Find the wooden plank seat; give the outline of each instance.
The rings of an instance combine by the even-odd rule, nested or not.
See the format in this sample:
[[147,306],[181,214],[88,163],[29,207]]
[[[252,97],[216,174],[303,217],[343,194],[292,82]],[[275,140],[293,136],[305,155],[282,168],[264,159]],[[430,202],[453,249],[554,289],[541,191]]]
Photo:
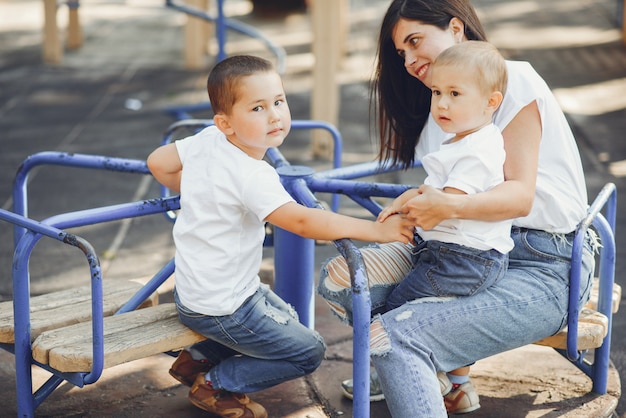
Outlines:
[[[187,328],[179,322],[174,303],[166,303],[119,315],[106,317],[104,321],[105,368],[164,352],[178,349],[204,339],[204,337]],[[39,362],[62,372],[88,372],[92,365],[92,343],[91,322],[82,322],[39,332],[33,344],[33,358]],[[602,314],[594,310],[597,303],[597,281],[595,281],[591,300],[579,314],[578,346],[581,351],[599,347],[608,331],[608,319]],[[541,340],[534,344],[566,349],[567,327],[555,335]],[[613,313],[617,312],[621,295],[621,287],[615,283],[613,293]],[[71,295],[71,291],[57,293]]]
[[[104,367],[106,368],[157,354],[182,348],[205,339],[202,335],[196,333],[180,323],[174,302],[159,305],[104,318]],[[86,322],[44,332],[33,342],[32,353],[35,360],[62,372],[90,372],[93,362],[93,349],[91,323]]]
[[[612,297],[612,313],[614,314],[618,312],[621,300],[622,294],[622,290],[620,285],[615,282],[613,286]],[[597,304],[599,293],[599,280],[595,278],[591,292],[590,301],[585,306],[590,309],[597,310]]]
[[[91,286],[88,285],[36,296],[30,299],[31,341],[35,340],[42,332],[53,329],[57,329],[68,325],[85,322],[91,324]],[[105,316],[111,316],[125,304],[144,285],[138,282],[122,280],[103,281],[103,311]],[[13,301],[0,302],[0,343],[13,344],[15,341],[14,334]],[[158,295],[156,292],[144,302],[139,308],[144,308],[158,304]]]
[[[578,342],[577,346],[579,350],[587,350],[600,347],[609,330],[609,322],[607,317],[603,313],[596,312],[599,288],[597,278],[593,284],[590,300],[579,314],[578,325]],[[535,342],[538,345],[549,346],[558,349],[566,350],[567,346],[567,327],[566,327],[554,335]],[[612,295],[612,311],[614,315],[618,311],[621,298],[621,286],[614,283]]]

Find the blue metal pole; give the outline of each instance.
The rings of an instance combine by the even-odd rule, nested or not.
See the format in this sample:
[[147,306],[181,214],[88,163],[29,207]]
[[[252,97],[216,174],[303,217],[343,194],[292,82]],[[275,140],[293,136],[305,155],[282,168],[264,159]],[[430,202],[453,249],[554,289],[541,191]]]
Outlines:
[[217,60],[218,62],[224,60],[226,57],[225,47],[226,41],[226,24],[223,9],[223,4],[224,0],[217,0],[217,8],[216,31],[216,36],[218,43],[218,51]]
[[596,393],[603,394],[607,393],[608,374],[610,359],[610,354],[612,326],[612,293],[614,281],[615,267],[615,245],[614,238],[611,227],[608,221],[600,216],[595,219],[594,225],[600,234],[603,247],[600,263],[600,287],[597,310],[605,315],[608,320],[608,332],[603,341],[603,344],[595,350],[592,381],[593,381],[593,386],[592,390]]
[[360,252],[350,240],[344,239],[335,242],[338,249],[348,263],[352,279],[353,325],[353,418],[366,418],[370,416],[370,403],[369,399],[370,387],[370,362],[369,329],[371,314],[371,303],[366,269]]
[[275,278],[274,291],[284,300],[292,305],[297,312],[301,323],[310,328],[314,329],[314,305],[313,301],[314,281],[314,240],[301,237],[285,230],[276,227],[274,234],[274,243],[275,253],[274,257],[275,269]]
[[[301,237],[277,227],[274,232],[274,245],[275,281],[274,290],[279,296],[292,305],[298,313],[301,323],[312,329],[314,329],[314,240]],[[302,183],[302,179],[313,174],[314,170],[308,167],[294,166],[281,166],[277,170],[285,187],[293,196],[295,187]]]

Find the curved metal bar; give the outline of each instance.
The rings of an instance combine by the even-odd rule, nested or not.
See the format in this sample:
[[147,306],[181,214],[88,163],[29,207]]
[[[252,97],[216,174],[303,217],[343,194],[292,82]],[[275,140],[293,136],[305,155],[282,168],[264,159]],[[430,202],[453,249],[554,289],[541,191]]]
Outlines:
[[[102,299],[102,273],[96,251],[88,241],[81,237],[66,232],[61,229],[154,214],[179,208],[179,196],[166,199],[152,199],[100,208],[77,211],[51,217],[41,222],[32,220],[18,214],[0,209],[0,219],[14,224],[27,230],[16,245],[13,264],[13,290],[15,331],[16,385],[18,392],[18,409],[23,416],[31,416],[33,411],[64,379],[60,376],[53,376],[32,396],[30,392],[32,385],[31,365],[30,302],[30,287],[29,264],[30,256],[35,245],[44,235],[78,248],[83,252],[89,265],[92,290],[91,300],[92,305],[93,364],[90,373],[84,373],[81,384],[90,384],[96,382],[101,375],[104,365],[104,339]],[[169,277],[173,268],[172,260],[136,295],[121,309],[119,313],[134,309],[138,305],[158,287],[157,282]],[[24,392],[28,387],[28,395]]]
[[583,241],[587,231],[587,226],[582,226],[577,229],[573,243],[572,252],[569,289],[568,312],[568,319],[567,346],[566,353],[569,360],[575,362],[582,356],[578,350],[577,345],[578,337],[579,297]]
[[[566,356],[570,361],[577,362],[581,356],[577,346],[579,309],[578,308],[582,256],[583,240],[589,227],[597,221],[600,227],[598,231],[604,248],[602,252],[603,257],[615,252],[614,246],[613,227],[608,222],[606,227],[599,221],[603,218],[600,212],[606,205],[607,211],[615,222],[616,188],[613,183],[608,183],[602,189],[588,209],[586,217],[582,220],[577,228],[573,244],[570,277],[570,284],[568,308],[568,327]],[[598,306],[598,311],[611,318],[611,311],[602,312]],[[613,279],[610,279],[611,283],[607,291],[612,292]],[[600,274],[601,280],[605,282],[604,275]],[[610,264],[601,260],[601,265]]]
[[40,402],[61,383],[56,379],[49,379],[46,388],[38,391],[38,397],[33,397],[29,390],[32,386],[31,361],[30,302],[29,263],[32,250],[37,242],[44,236],[55,239],[69,245],[79,248],[85,255],[89,265],[92,284],[92,330],[94,338],[92,371],[85,377],[85,381],[96,381],[101,375],[104,362],[102,291],[102,273],[97,255],[91,244],[82,238],[58,229],[0,209],[0,219],[18,223],[27,230],[17,244],[14,255],[13,282],[14,334],[16,365],[16,385],[18,392],[18,415],[23,416],[30,416],[36,406],[34,402]]
[[[28,179],[31,170],[37,166],[46,165],[53,165],[95,169],[102,169],[112,171],[145,174],[150,174],[145,162],[141,160],[72,153],[48,151],[34,154],[26,158],[20,165],[14,178],[13,187],[13,212],[28,218],[28,195],[27,191]],[[14,245],[15,247],[25,231],[22,227],[14,227]]]
[[213,16],[204,11],[194,7],[179,4],[172,0],[165,0],[165,6],[209,22],[216,22],[216,37],[218,41],[218,53],[217,60],[220,61],[226,57],[225,48],[226,32],[225,28],[229,28],[245,35],[258,39],[276,56],[277,62],[277,69],[279,73],[284,74],[286,69],[286,53],[284,49],[265,37],[262,33],[251,26],[225,17],[223,11],[223,0],[217,0],[217,16]]

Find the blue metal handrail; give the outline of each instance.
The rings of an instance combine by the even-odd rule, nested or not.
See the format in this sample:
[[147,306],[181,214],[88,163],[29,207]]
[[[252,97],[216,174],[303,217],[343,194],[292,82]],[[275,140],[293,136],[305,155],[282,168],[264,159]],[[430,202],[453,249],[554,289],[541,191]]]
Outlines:
[[[577,228],[573,246],[570,279],[570,284],[568,310],[568,321],[567,344],[566,350],[558,350],[576,366],[593,379],[593,391],[600,394],[606,393],[607,389],[612,322],[612,295],[614,283],[615,265],[615,227],[617,196],[616,186],[612,183],[608,183],[603,188],[588,209],[586,217],[582,220]],[[589,364],[585,359],[585,352],[580,352],[577,345],[578,337],[578,322],[579,312],[578,307],[581,272],[583,242],[587,231],[592,225],[599,235],[602,246],[600,253],[599,266],[599,291],[597,311],[603,314],[608,320],[608,332],[599,348],[595,349],[593,365]],[[605,209],[606,217],[602,215],[601,210]]]
[[[51,151],[47,151],[34,154],[26,158],[19,167],[13,181],[13,212],[28,218],[28,193],[27,189],[29,176],[32,169],[39,166],[46,165],[96,169],[129,173],[150,174],[145,161],[141,160],[93,155]],[[14,245],[16,245],[26,230],[18,225],[14,229]]]
[[[102,286],[102,274],[97,254],[89,242],[79,236],[65,232],[63,229],[150,215],[180,208],[180,200],[177,196],[164,199],[153,199],[61,214],[38,222],[0,208],[0,219],[16,225],[25,230],[15,248],[13,276],[13,296],[15,335],[14,351],[16,358],[16,383],[18,394],[18,411],[20,415],[27,416],[65,379],[78,386],[94,383],[100,378],[104,365],[104,340]],[[32,397],[29,391],[32,387],[31,362],[30,303],[29,262],[31,253],[37,242],[44,236],[55,239],[64,243],[81,249],[85,255],[90,269],[92,305],[93,364],[90,373],[59,373],[44,365],[40,365],[55,374]],[[121,308],[117,314],[133,310],[159,287],[173,272],[173,264],[171,260],[155,277]]]

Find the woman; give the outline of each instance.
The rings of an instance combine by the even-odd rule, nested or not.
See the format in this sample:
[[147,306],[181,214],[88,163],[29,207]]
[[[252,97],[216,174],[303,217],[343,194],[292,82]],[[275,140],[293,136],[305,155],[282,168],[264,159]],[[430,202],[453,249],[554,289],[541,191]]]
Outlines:
[[[419,227],[429,230],[445,219],[473,219],[487,221],[514,219],[511,235],[515,245],[509,256],[509,267],[503,279],[485,291],[468,297],[414,300],[388,312],[383,312],[387,296],[405,276],[411,264],[411,248],[396,243],[363,250],[368,272],[374,316],[371,327],[371,357],[379,377],[388,406],[394,417],[443,417],[448,412],[469,412],[479,407],[478,399],[468,381],[468,365],[480,359],[534,342],[559,331],[567,322],[568,290],[571,250],[575,228],[586,212],[587,198],[582,166],[574,138],[563,114],[547,85],[528,63],[507,61],[509,81],[503,102],[494,116],[494,123],[502,130],[507,158],[504,165],[505,182],[486,192],[471,195],[449,194],[422,184],[417,195],[401,209]],[[390,159],[407,167],[415,160],[438,149],[446,134],[430,118],[430,65],[441,51],[457,43],[469,40],[487,40],[472,4],[465,0],[393,0],[387,11],[380,30],[377,67],[373,84],[380,137],[380,160]],[[351,319],[350,283],[344,259],[338,257],[325,264],[318,290],[338,315],[349,323]],[[585,246],[580,294],[581,306],[588,298],[593,263],[592,241],[589,237]],[[458,382],[444,402],[442,395],[450,391],[450,380]]]

